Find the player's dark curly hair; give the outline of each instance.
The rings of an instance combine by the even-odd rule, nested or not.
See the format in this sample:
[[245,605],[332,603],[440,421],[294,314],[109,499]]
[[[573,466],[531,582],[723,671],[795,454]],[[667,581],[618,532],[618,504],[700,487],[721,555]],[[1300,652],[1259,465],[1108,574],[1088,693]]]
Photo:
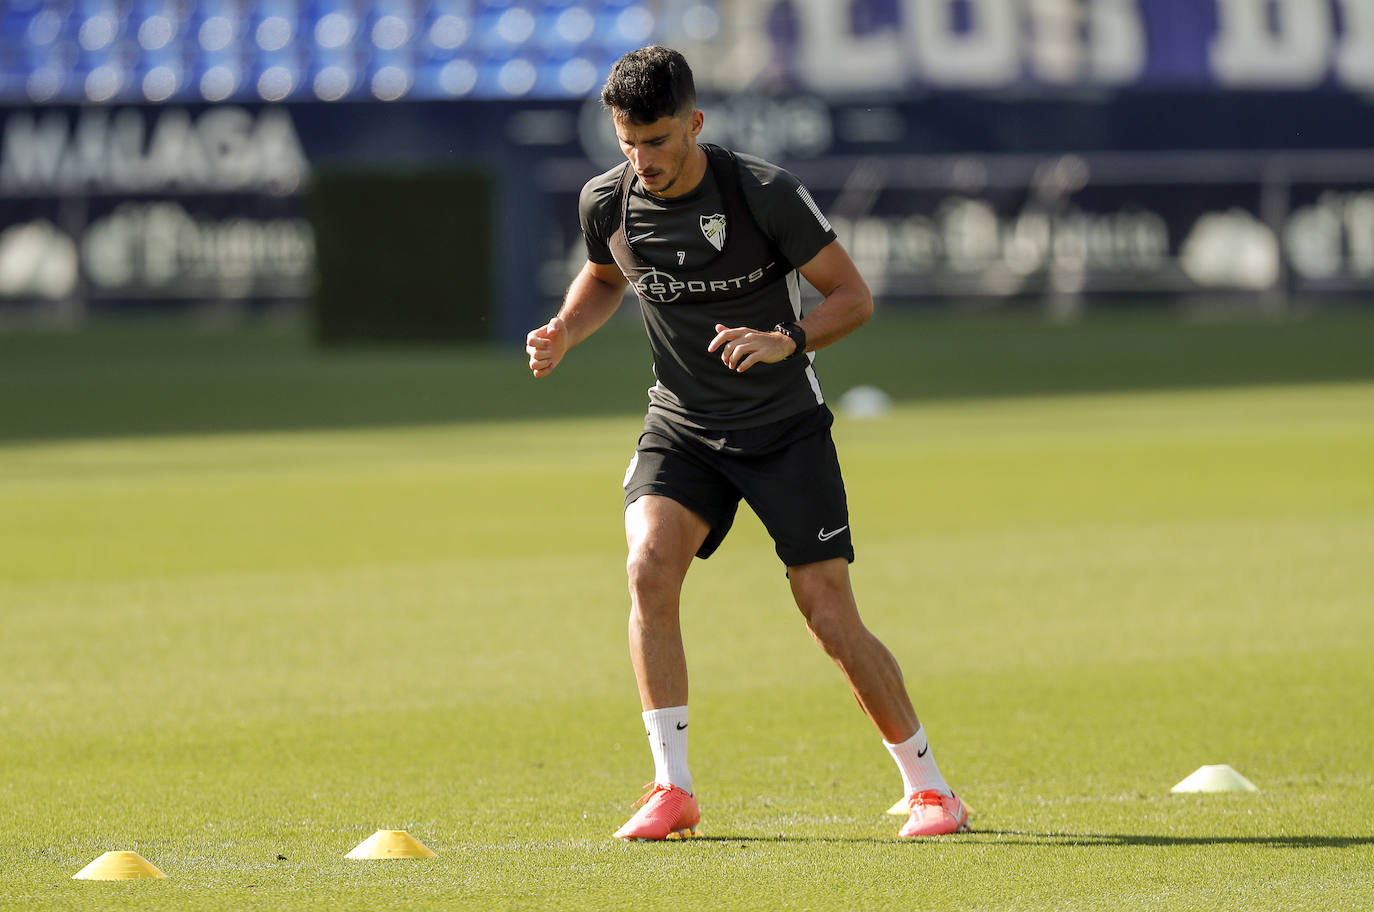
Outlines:
[[693,74],[685,58],[676,50],[660,46],[651,46],[627,53],[614,64],[601,93],[601,102],[618,117],[624,117],[636,124],[650,124],[666,116],[678,116],[695,110],[696,96]]

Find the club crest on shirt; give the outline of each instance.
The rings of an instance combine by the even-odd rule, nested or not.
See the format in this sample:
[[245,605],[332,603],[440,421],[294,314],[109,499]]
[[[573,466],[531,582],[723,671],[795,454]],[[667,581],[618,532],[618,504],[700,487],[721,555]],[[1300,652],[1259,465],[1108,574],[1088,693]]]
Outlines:
[[721,251],[725,242],[726,220],[723,214],[718,213],[707,216],[701,216],[699,220],[700,226],[704,236],[713,246],[717,251]]

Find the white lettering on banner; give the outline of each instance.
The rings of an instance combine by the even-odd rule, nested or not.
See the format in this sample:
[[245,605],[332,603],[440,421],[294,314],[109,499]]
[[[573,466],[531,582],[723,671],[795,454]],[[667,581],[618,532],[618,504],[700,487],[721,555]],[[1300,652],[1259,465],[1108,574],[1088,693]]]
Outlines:
[[[837,234],[861,270],[877,287],[898,293],[922,292],[951,280],[994,294],[1015,293],[1033,276],[1072,273],[1122,277],[1134,274],[1153,282],[1173,260],[1169,227],[1160,213],[1130,208],[1111,212],[1087,212],[1071,207],[1052,212],[1030,208],[1014,213],[999,213],[987,200],[951,195],[938,204],[932,214],[832,219]],[[1279,237],[1254,214],[1242,209],[1202,211],[1178,245],[1177,266],[1197,287],[1266,290],[1280,282],[1280,252],[1300,280],[1325,283],[1367,282],[1374,278],[1374,190],[1326,191],[1314,203],[1296,209],[1283,223]]]
[[1179,266],[1192,282],[1203,288],[1239,288],[1261,291],[1274,287],[1280,276],[1279,245],[1272,229],[1245,209],[1234,208],[1225,212],[1203,212],[1179,247]]
[[262,192],[284,195],[298,192],[309,175],[309,166],[289,115],[282,108],[268,107],[256,114],[236,106],[217,106],[192,119],[183,108],[160,109],[149,134],[141,110],[129,108],[113,111],[99,107],[82,108],[73,121],[64,111],[49,111],[36,118],[33,111],[16,111],[6,119],[0,153],[0,192],[16,195],[25,194],[99,192],[130,193],[167,191]]
[[863,36],[853,35],[848,4],[825,0],[793,0],[793,8],[798,16],[800,48],[798,72],[801,78],[815,89],[841,92],[878,86],[890,86],[902,82],[901,75],[909,69],[902,33],[897,30],[886,30]]
[[[1213,70],[1221,84],[1234,86],[1303,88],[1317,85],[1332,71],[1338,81],[1354,89],[1374,89],[1374,3],[1369,0],[1333,0],[1340,13],[1341,33],[1338,38],[1331,0],[1215,0],[1218,10],[1218,32],[1210,49]],[[1270,8],[1276,13],[1271,23]]]
[[1342,41],[1336,57],[1336,73],[1341,82],[1352,87],[1374,90],[1374,2],[1370,0],[1340,0],[1344,29]]
[[[892,24],[861,34],[855,32],[847,4],[828,0],[789,0],[798,26],[795,66],[788,66],[806,88],[834,92],[900,87],[912,81],[950,88],[991,88],[1015,86],[1028,77],[1043,84],[1121,86],[1138,82],[1145,73],[1150,47],[1140,0],[894,0],[896,17]],[[1217,26],[1208,48],[1209,65],[1217,81],[1224,86],[1309,89],[1331,76],[1344,85],[1358,90],[1374,90],[1374,0],[1196,0],[1215,9]],[[1167,52],[1179,39],[1165,32],[1160,51]],[[1166,23],[1167,28],[1184,29],[1188,23]]]
[[52,300],[66,298],[76,289],[78,278],[76,246],[70,237],[46,219],[39,218],[29,222],[9,226],[0,233],[0,297],[33,297]]
[[1136,82],[1145,71],[1148,55],[1148,43],[1137,0],[1098,0],[1088,5],[1087,33],[1090,37],[1089,48],[1089,75],[1094,83],[1110,85],[1126,85]]
[[1341,278],[1374,278],[1374,191],[1348,192],[1331,192],[1322,193],[1316,203],[1297,209],[1288,220],[1283,230],[1285,251],[1295,272],[1303,278],[1317,281]]
[[1348,257],[1350,273],[1361,278],[1374,276],[1374,193],[1363,193],[1356,195],[1348,195],[1345,207]]
[[1012,5],[1000,0],[967,0],[965,5],[970,19],[970,28],[962,33],[955,26],[953,0],[910,0],[905,6],[905,18],[912,23],[917,63],[927,81],[933,84],[972,87],[992,87],[1013,84],[1020,77],[1021,61],[1018,18]]
[[1083,50],[1079,35],[1079,8],[1077,0],[1029,0],[1031,9],[1035,11],[1031,25],[1029,56],[1032,69],[1043,81],[1053,84],[1070,84],[1078,82],[1083,74]]
[[1169,258],[1168,224],[1155,212],[1135,210],[1093,214],[1072,208],[1052,213],[1030,210],[1003,216],[984,200],[955,196],[942,201],[934,216],[914,215],[895,217],[833,218],[835,231],[862,271],[873,276],[900,274],[930,276],[944,271],[974,277],[995,268],[1014,281],[1054,267],[1122,272],[1158,270]]
[[[1022,79],[1024,66],[1044,81],[1057,84],[1084,82],[1112,85],[1127,84],[1138,79],[1144,70],[1148,48],[1137,0],[900,0],[898,25],[862,36],[853,32],[847,4],[826,0],[791,0],[799,22],[798,76],[806,85],[822,91],[840,91],[897,86],[915,79],[946,87],[985,88],[1014,85]],[[956,20],[957,10],[964,11],[965,21]]]
[[[1217,0],[1218,32],[1211,46],[1211,60],[1217,79],[1227,85],[1310,87],[1322,82],[1330,64],[1333,39],[1330,0]],[[1274,28],[1270,27],[1270,7],[1275,11]]]
[[81,240],[82,264],[94,287],[106,292],[133,291],[192,296],[211,294],[233,297],[254,295],[291,297],[304,293],[314,262],[313,231],[304,218],[255,219],[234,217],[219,220],[194,218],[177,202],[161,201],[150,203],[123,203],[107,216],[94,219]]

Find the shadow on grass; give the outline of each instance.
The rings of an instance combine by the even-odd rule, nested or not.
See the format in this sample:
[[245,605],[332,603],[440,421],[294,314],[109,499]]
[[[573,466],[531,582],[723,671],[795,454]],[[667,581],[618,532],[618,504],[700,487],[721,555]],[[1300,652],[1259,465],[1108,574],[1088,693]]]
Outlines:
[[682,841],[691,843],[746,844],[810,844],[823,845],[827,844],[838,845],[894,845],[898,840],[894,838],[866,837],[843,837],[793,836],[780,834],[775,836],[729,835],[701,835]]
[[990,836],[1000,843],[1040,845],[1087,846],[1136,846],[1159,847],[1232,845],[1298,849],[1343,848],[1374,845],[1374,836],[1330,836],[1308,835],[1256,836],[1187,836],[1087,833],[1042,833],[988,830],[972,832],[969,836]]
[[[99,323],[74,334],[0,333],[0,442],[136,435],[409,426],[515,419],[621,415],[641,417],[653,379],[647,343],[638,320],[617,319],[578,349],[548,379],[533,380],[523,350],[514,346],[375,346],[321,350],[302,327],[247,327],[210,333],[176,323]],[[885,313],[872,326],[821,353],[817,363],[829,400],[858,385],[877,386],[899,401],[1364,381],[1374,380],[1374,307],[1308,317],[1199,325],[1167,312],[1104,314],[1065,327],[1022,316],[962,318]]]
[[[1177,836],[1134,834],[1080,833],[1043,833],[1003,830],[975,830],[967,833],[935,838],[937,842],[1016,845],[1089,847],[1167,847],[1233,845],[1294,849],[1349,848],[1374,845],[1374,836],[1329,836],[1307,835],[1264,836]],[[775,836],[758,836],[702,835],[688,841],[727,844],[733,843],[802,844],[890,845],[904,842],[896,837],[824,837],[780,834]],[[911,840],[915,844],[927,840]]]

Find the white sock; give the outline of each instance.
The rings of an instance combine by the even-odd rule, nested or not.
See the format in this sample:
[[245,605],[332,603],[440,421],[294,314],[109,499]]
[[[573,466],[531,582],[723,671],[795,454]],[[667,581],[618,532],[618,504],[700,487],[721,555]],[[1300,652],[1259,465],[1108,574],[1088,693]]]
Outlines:
[[883,743],[895,761],[901,773],[905,793],[908,797],[922,791],[935,790],[944,795],[953,795],[952,791],[940,773],[922,726],[911,738],[899,744],[891,744],[884,739]]
[[688,707],[683,705],[645,711],[642,715],[655,765],[655,782],[673,785],[691,794],[692,781],[687,762],[687,747]]

